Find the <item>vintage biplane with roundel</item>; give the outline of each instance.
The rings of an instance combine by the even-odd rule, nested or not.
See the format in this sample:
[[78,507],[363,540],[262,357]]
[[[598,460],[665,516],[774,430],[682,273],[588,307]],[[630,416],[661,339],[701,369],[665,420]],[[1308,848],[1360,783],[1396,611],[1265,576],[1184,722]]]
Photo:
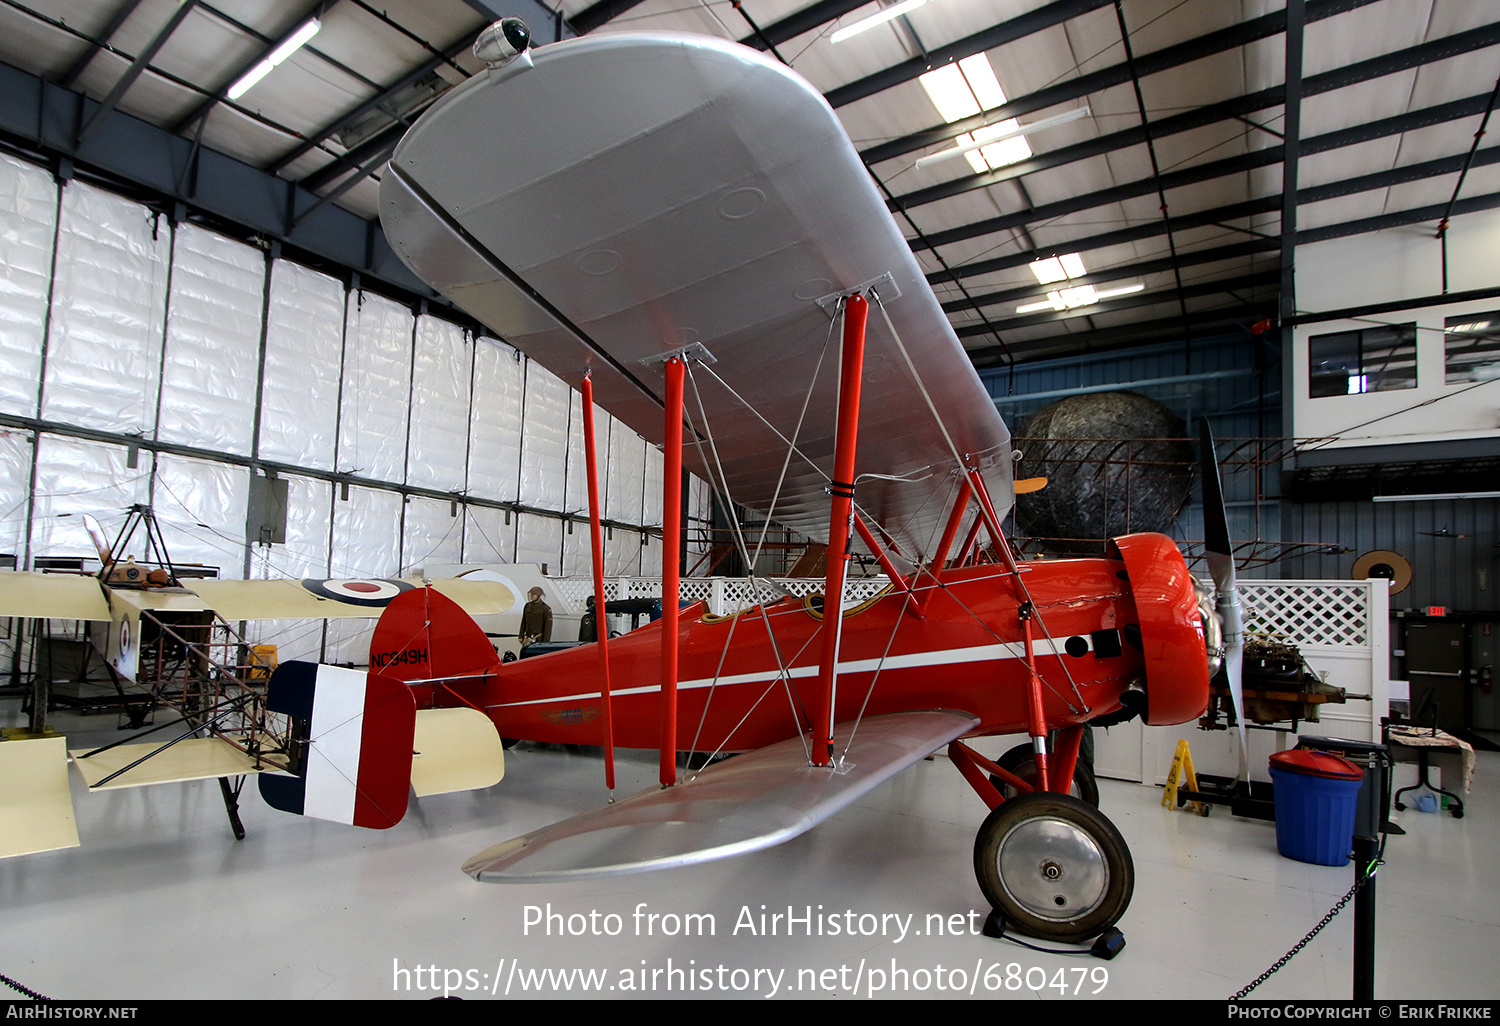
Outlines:
[[[381,182],[382,223],[394,248],[419,276],[586,396],[665,449],[665,552],[680,547],[679,488],[684,467],[710,481],[723,497],[827,545],[825,600],[782,597],[725,617],[678,603],[675,561],[665,559],[663,619],[623,637],[506,665],[470,666],[454,680],[396,659],[425,704],[484,709],[503,737],[604,745],[610,788],[614,745],[660,749],[662,786],[477,853],[463,868],[482,881],[559,880],[677,866],[765,847],[800,833],[906,767],[943,748],[989,812],[977,834],[974,863],[983,893],[1013,926],[1036,935],[1082,940],[1120,918],[1133,892],[1133,862],[1119,831],[1084,796],[1094,792],[1077,756],[1084,725],[1140,716],[1150,725],[1189,722],[1205,710],[1216,617],[1171,540],[1152,533],[1115,538],[1102,558],[1017,562],[1000,527],[1013,498],[1010,438],[876,187],[832,110],[808,83],[764,54],[718,40],[676,35],[598,34],[531,49],[525,25],[507,18],[475,43],[488,69],[446,95],[407,132]],[[401,596],[378,625],[374,650],[441,649],[431,631],[456,619]],[[889,585],[867,602],[839,602],[852,554],[876,559]],[[1021,732],[1031,740],[999,763],[976,754],[967,739]],[[739,753],[683,780],[675,757],[681,752]],[[754,566],[757,538],[739,538],[747,565]]]
[[[97,549],[101,569],[95,574],[0,571],[0,616],[88,622],[89,637],[129,719],[132,736],[102,747],[67,751],[63,737],[37,736],[0,744],[0,858],[78,845],[67,775],[70,760],[93,791],[218,777],[234,836],[244,837],[237,806],[244,782],[255,776],[268,803],[282,810],[361,826],[388,827],[402,819],[413,787],[418,795],[490,786],[503,776],[502,744],[490,720],[474,710],[421,710],[406,683],[377,672],[295,663],[278,668],[272,646],[249,645],[239,628],[246,621],[379,618],[397,596],[438,594],[472,627],[472,616],[493,616],[512,608],[517,588],[503,580],[344,579],[266,580],[179,579],[149,507],[132,507],[112,542],[91,515],[81,518]],[[33,694],[31,735],[43,735],[47,695]],[[122,555],[138,545],[144,562]],[[496,651],[479,632],[491,659]]]

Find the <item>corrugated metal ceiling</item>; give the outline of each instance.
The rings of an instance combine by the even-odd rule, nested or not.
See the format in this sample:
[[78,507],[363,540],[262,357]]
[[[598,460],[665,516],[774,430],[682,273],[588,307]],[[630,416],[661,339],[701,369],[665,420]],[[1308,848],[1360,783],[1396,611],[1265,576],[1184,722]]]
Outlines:
[[[1310,0],[1290,6],[1261,0],[939,0],[840,43],[831,34],[882,8],[852,0],[601,0],[566,0],[560,10],[563,35],[646,29],[699,32],[771,49],[827,95],[881,185],[967,346],[979,365],[1238,329],[1275,314],[1280,281],[1283,162],[1296,164],[1298,230],[1326,238],[1404,222],[1436,229],[1456,195],[1462,211],[1500,205],[1500,151],[1474,138],[1492,105],[1500,72],[1500,19],[1494,5],[1463,0]],[[402,129],[434,95],[480,67],[468,50],[476,34],[499,14],[525,16],[539,42],[553,39],[559,24],[537,0],[0,0],[0,60],[104,102],[79,132],[120,110],[303,185],[368,218],[374,218],[378,176]],[[1032,157],[980,175],[961,157],[916,169],[917,159],[952,146],[958,132],[1016,117],[1023,126],[1085,105],[1088,116],[1028,136]],[[922,72],[977,53],[985,54],[1008,101],[975,117],[946,126],[917,78]],[[1030,261],[1078,252],[1088,276],[1049,287],[1142,288],[1077,309],[1016,311],[1047,299]],[[224,99],[230,83],[314,15],[322,18],[319,34],[236,102]],[[1305,19],[1302,64],[1287,82],[1287,24]],[[1285,139],[1289,108],[1301,127]]]

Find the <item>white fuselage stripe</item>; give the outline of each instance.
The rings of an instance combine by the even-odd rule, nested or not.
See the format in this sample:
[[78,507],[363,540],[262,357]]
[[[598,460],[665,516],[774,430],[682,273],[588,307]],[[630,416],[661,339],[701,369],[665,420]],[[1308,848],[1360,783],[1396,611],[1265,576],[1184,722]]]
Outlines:
[[[857,660],[839,663],[837,671],[841,674],[1024,658],[1026,649],[1023,643],[1013,642],[958,649],[934,650],[880,658]],[[761,671],[678,682],[678,690],[687,690],[771,681],[784,675],[775,668]],[[491,704],[485,708],[507,708],[531,705],[584,701],[600,697],[597,691],[513,702]],[[1032,643],[1037,659],[1061,654],[1062,644],[1048,639],[1038,639]],[[661,686],[655,685],[611,689],[612,697],[660,692]],[[789,668],[784,676],[791,679],[815,677],[819,667],[813,664]]]

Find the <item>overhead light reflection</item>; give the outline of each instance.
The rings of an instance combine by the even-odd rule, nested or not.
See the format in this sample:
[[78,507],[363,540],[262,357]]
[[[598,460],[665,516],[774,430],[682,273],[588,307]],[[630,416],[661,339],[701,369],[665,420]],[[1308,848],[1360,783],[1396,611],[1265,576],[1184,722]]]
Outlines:
[[308,42],[321,29],[320,19],[314,18],[306,22],[291,36],[233,84],[226,94],[228,99],[237,100],[269,73],[274,68],[283,62]]

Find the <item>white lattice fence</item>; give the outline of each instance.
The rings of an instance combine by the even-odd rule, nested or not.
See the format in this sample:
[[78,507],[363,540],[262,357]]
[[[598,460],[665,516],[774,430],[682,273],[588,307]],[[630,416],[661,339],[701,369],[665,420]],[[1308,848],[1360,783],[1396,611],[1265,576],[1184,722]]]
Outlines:
[[[681,598],[690,602],[705,601],[715,615],[724,615],[762,603],[774,601],[786,593],[801,597],[823,593],[823,580],[819,578],[776,578],[771,581],[715,577],[711,578],[683,578],[680,585]],[[639,598],[659,598],[661,594],[660,578],[614,578],[605,581],[606,601]],[[557,593],[572,605],[581,608],[587,598],[593,594],[593,580],[586,578],[565,578],[551,581]],[[857,604],[875,595],[889,583],[884,577],[846,580],[843,596],[844,605]]]
[[1239,588],[1245,612],[1245,631],[1287,636],[1297,644],[1350,648],[1368,648],[1371,643],[1369,590],[1365,582],[1240,581]]

